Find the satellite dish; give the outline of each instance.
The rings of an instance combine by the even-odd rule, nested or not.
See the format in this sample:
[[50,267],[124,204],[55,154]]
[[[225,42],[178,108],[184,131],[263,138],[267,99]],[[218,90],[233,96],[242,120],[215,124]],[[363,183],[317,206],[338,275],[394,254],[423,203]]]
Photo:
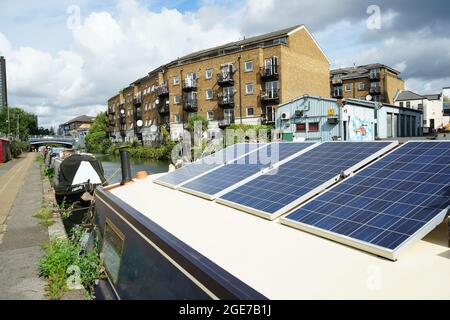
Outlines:
[[373,98],[370,94],[366,96],[366,100],[368,101],[372,101]]
[[121,114],[124,114],[125,112],[124,108],[123,110],[122,108],[120,111]]
[[156,133],[158,131],[158,127],[156,125],[152,125],[150,128],[151,133]]
[[155,102],[157,104],[159,104],[159,99],[156,99]]
[[143,121],[142,120],[138,120],[136,123],[138,127],[142,127],[143,123]]

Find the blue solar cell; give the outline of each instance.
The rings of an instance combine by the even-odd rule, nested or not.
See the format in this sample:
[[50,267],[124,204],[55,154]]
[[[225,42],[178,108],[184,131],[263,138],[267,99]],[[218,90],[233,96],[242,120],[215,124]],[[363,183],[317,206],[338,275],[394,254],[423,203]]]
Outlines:
[[[342,172],[366,160],[376,156],[376,154],[393,146],[391,142],[368,142],[364,143],[354,142],[326,142],[280,166],[280,167],[245,184],[220,197],[217,201],[253,213],[258,214],[271,219],[289,210],[302,197],[334,179]],[[350,192],[355,195],[363,191],[358,188],[354,188]]]
[[237,158],[254,151],[263,146],[264,145],[251,143],[249,144],[240,143],[228,147],[224,149],[220,150],[213,154],[202,158],[191,164],[184,166],[179,169],[164,175],[161,177],[155,180],[155,182],[161,184],[172,187],[175,187],[189,180],[221,166],[225,163],[235,160]]
[[[362,243],[365,249],[395,260],[397,250],[410,239],[422,237],[436,225],[450,206],[450,161],[450,141],[434,141],[432,142],[408,142],[370,166],[303,206],[294,211],[282,219],[283,223],[305,230],[331,236],[336,240],[336,234],[347,237],[341,241],[349,244],[349,238],[354,240],[350,244],[360,247]],[[334,204],[338,209],[333,209]]]
[[251,153],[240,159],[227,164],[205,175],[203,175],[187,183],[182,185],[181,190],[205,196],[214,197],[214,195],[221,192],[230,187],[270,166],[275,164],[305,149],[314,145],[314,143],[301,142],[303,143],[273,143],[269,144],[255,152]]

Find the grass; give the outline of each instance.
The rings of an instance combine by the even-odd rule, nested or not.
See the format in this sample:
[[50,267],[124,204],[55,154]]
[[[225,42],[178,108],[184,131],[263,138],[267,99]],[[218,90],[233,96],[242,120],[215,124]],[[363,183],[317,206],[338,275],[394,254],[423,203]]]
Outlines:
[[46,288],[48,298],[54,300],[59,299],[69,290],[68,283],[74,275],[67,272],[75,266],[80,271],[79,275],[74,274],[77,280],[87,291],[89,295],[85,298],[93,299],[94,286],[97,279],[103,278],[103,273],[102,262],[100,258],[97,243],[91,251],[84,250],[80,244],[80,240],[84,233],[83,229],[79,228],[72,233],[71,239],[59,239],[55,238],[50,240],[48,244],[44,245],[45,255],[39,260],[39,267],[40,275],[48,280],[48,284]]
[[40,220],[40,224],[43,226],[48,228],[48,227],[53,225],[54,224],[53,217],[53,210],[49,208],[45,202],[43,202],[40,209],[32,216]]

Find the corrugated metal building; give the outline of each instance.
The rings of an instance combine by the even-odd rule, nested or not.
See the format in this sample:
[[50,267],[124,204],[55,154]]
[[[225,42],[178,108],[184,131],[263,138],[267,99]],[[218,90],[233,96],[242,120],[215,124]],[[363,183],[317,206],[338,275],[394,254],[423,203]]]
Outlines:
[[369,141],[393,137],[421,136],[422,111],[415,110],[369,101],[353,99],[346,99],[341,102],[337,100],[312,96],[303,96],[279,106],[276,116],[276,128],[275,133],[277,138],[285,140],[305,140],[328,141],[337,140],[360,141]]

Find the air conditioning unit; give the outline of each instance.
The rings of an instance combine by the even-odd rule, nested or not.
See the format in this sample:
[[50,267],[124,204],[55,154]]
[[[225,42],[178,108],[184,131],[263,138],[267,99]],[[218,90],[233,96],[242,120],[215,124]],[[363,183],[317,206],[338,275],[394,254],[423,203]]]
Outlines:
[[281,115],[281,120],[288,120],[290,119],[290,115],[289,112],[283,112]]

